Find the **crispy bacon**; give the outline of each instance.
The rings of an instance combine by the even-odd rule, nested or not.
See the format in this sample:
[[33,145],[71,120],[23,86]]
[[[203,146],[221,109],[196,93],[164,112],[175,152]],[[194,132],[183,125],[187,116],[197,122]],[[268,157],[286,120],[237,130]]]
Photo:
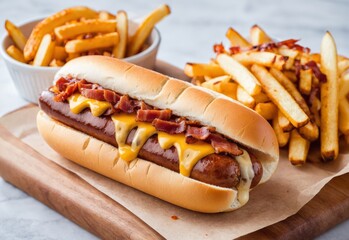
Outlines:
[[206,140],[210,135],[211,134],[210,129],[209,127],[198,127],[188,126],[187,129],[186,134],[186,138],[191,137],[192,137],[199,140]]
[[152,124],[158,131],[162,131],[171,134],[176,134],[185,132],[186,128],[185,120],[178,123],[177,122],[167,121],[159,119],[154,119],[154,120],[152,123]]
[[115,106],[115,108],[119,109],[124,112],[129,113],[135,112],[134,111],[134,104],[133,106],[132,102],[128,96],[129,95],[123,95],[120,99],[118,103]]
[[135,105],[137,109],[145,110],[149,110],[153,109],[152,107],[148,105],[143,101],[136,101]]
[[304,70],[311,69],[312,71],[316,77],[317,78],[318,78],[321,83],[325,83],[327,82],[327,78],[325,74],[322,73],[317,64],[315,61],[311,61],[307,62],[304,66]]
[[136,121],[149,122],[153,122],[154,119],[169,120],[170,120],[172,113],[172,111],[168,109],[164,110],[143,110],[141,109],[137,111]]
[[234,54],[242,52],[241,51],[241,50],[240,46],[234,46],[229,48],[231,54]]
[[66,78],[60,77],[62,78],[60,78],[56,81],[56,85],[59,91],[61,92],[65,90],[66,86],[69,82]]
[[54,100],[58,102],[62,102],[64,101],[75,92],[78,88],[78,85],[75,81],[75,83],[67,85],[67,86],[64,91],[65,92],[62,92],[58,94],[54,97]]
[[238,146],[236,143],[229,141],[219,134],[211,133],[209,137],[210,141],[211,139],[211,144],[215,150],[216,153],[228,153],[234,156],[237,156],[243,154],[243,152]]
[[214,52],[218,54],[225,53],[225,49],[223,44],[221,43],[219,44],[215,44],[213,47]]
[[302,70],[302,66],[300,61],[299,59],[295,59],[294,61],[295,73],[298,80],[300,77],[300,71]]

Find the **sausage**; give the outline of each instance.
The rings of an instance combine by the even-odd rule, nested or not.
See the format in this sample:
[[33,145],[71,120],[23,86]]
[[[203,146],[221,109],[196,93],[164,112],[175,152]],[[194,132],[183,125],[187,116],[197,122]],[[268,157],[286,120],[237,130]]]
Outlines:
[[[66,125],[88,134],[100,140],[117,147],[115,136],[115,129],[114,124],[109,116],[94,117],[88,109],[83,110],[80,114],[75,114],[70,111],[69,104],[62,102],[55,102],[53,99],[54,93],[45,90],[39,98],[39,104],[41,108],[46,114],[55,119],[62,122]],[[239,164],[233,157],[221,154],[210,154],[197,162],[192,171],[190,177],[199,181],[222,187],[233,188],[238,185],[241,177]],[[178,154],[176,148],[172,147],[168,149],[162,149],[158,143],[156,134],[148,139],[141,149],[138,155],[141,158],[174,171],[179,172]],[[261,163],[255,157],[251,155],[255,176],[250,187],[257,185],[263,175]],[[132,130],[126,140],[129,145],[132,141],[135,130]]]

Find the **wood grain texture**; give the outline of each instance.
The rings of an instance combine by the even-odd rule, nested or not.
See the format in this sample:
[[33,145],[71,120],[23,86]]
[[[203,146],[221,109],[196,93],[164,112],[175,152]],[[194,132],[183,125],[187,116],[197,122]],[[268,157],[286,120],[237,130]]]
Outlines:
[[103,239],[163,239],[163,237],[136,216],[119,204],[104,194],[97,190],[85,181],[75,174],[59,166],[55,163],[46,158],[12,135],[9,131],[0,126],[0,175],[6,180],[35,198],[79,225],[95,235]]

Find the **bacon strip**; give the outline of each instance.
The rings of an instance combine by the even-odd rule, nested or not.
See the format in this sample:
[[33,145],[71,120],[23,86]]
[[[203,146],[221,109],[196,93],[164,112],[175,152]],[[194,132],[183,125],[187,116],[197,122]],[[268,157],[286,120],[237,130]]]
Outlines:
[[211,133],[209,127],[196,127],[188,126],[187,129],[186,133],[186,137],[192,137],[199,140],[205,140],[209,137]]
[[178,123],[176,122],[167,121],[159,119],[154,119],[154,120],[152,123],[152,124],[158,131],[162,131],[171,134],[177,134],[185,132],[186,128],[185,120]]
[[210,141],[211,139],[211,144],[215,150],[216,153],[228,153],[234,156],[237,156],[243,154],[243,152],[238,146],[236,143],[229,141],[220,135],[218,134],[213,134],[211,133],[209,137]]
[[123,95],[120,99],[118,103],[116,104],[115,108],[119,109],[124,112],[129,113],[135,112],[134,111],[134,104],[133,106],[132,102],[128,96],[129,95]]
[[137,111],[136,121],[149,122],[153,122],[153,120],[157,118],[157,119],[166,120],[170,120],[172,113],[172,111],[168,109],[164,110],[143,110],[141,109]]

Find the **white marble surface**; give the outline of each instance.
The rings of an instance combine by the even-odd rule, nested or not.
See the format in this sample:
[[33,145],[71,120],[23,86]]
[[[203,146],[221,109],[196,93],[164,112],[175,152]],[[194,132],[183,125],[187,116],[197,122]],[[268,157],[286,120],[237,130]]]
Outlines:
[[[159,58],[182,68],[187,61],[198,62],[204,62],[213,56],[212,45],[223,40],[227,27],[232,26],[246,36],[250,27],[256,23],[263,27],[270,35],[278,39],[295,38],[300,38],[303,45],[308,46],[314,51],[318,51],[321,39],[326,30],[330,30],[336,39],[338,51],[344,55],[349,56],[349,24],[349,0],[319,0],[307,1],[303,0],[275,1],[271,0],[255,1],[208,0],[202,1],[171,1],[166,1],[172,7],[172,15],[158,25],[162,35],[162,42],[159,54]],[[0,239],[95,239],[95,237],[34,199],[4,181],[0,177]],[[102,0],[77,0],[73,1],[63,0],[56,1],[32,0],[0,0],[0,22],[2,27],[5,19],[9,19],[16,23],[20,23],[28,19],[53,13],[60,9],[75,5],[86,5],[96,9],[107,9],[113,12],[123,8],[134,16],[141,16],[165,1],[151,1],[132,0],[124,1]],[[0,116],[27,103],[18,96],[2,59],[0,59]],[[349,220],[322,235],[317,239],[348,239]],[[4,34],[4,29],[0,27],[0,35]]]

